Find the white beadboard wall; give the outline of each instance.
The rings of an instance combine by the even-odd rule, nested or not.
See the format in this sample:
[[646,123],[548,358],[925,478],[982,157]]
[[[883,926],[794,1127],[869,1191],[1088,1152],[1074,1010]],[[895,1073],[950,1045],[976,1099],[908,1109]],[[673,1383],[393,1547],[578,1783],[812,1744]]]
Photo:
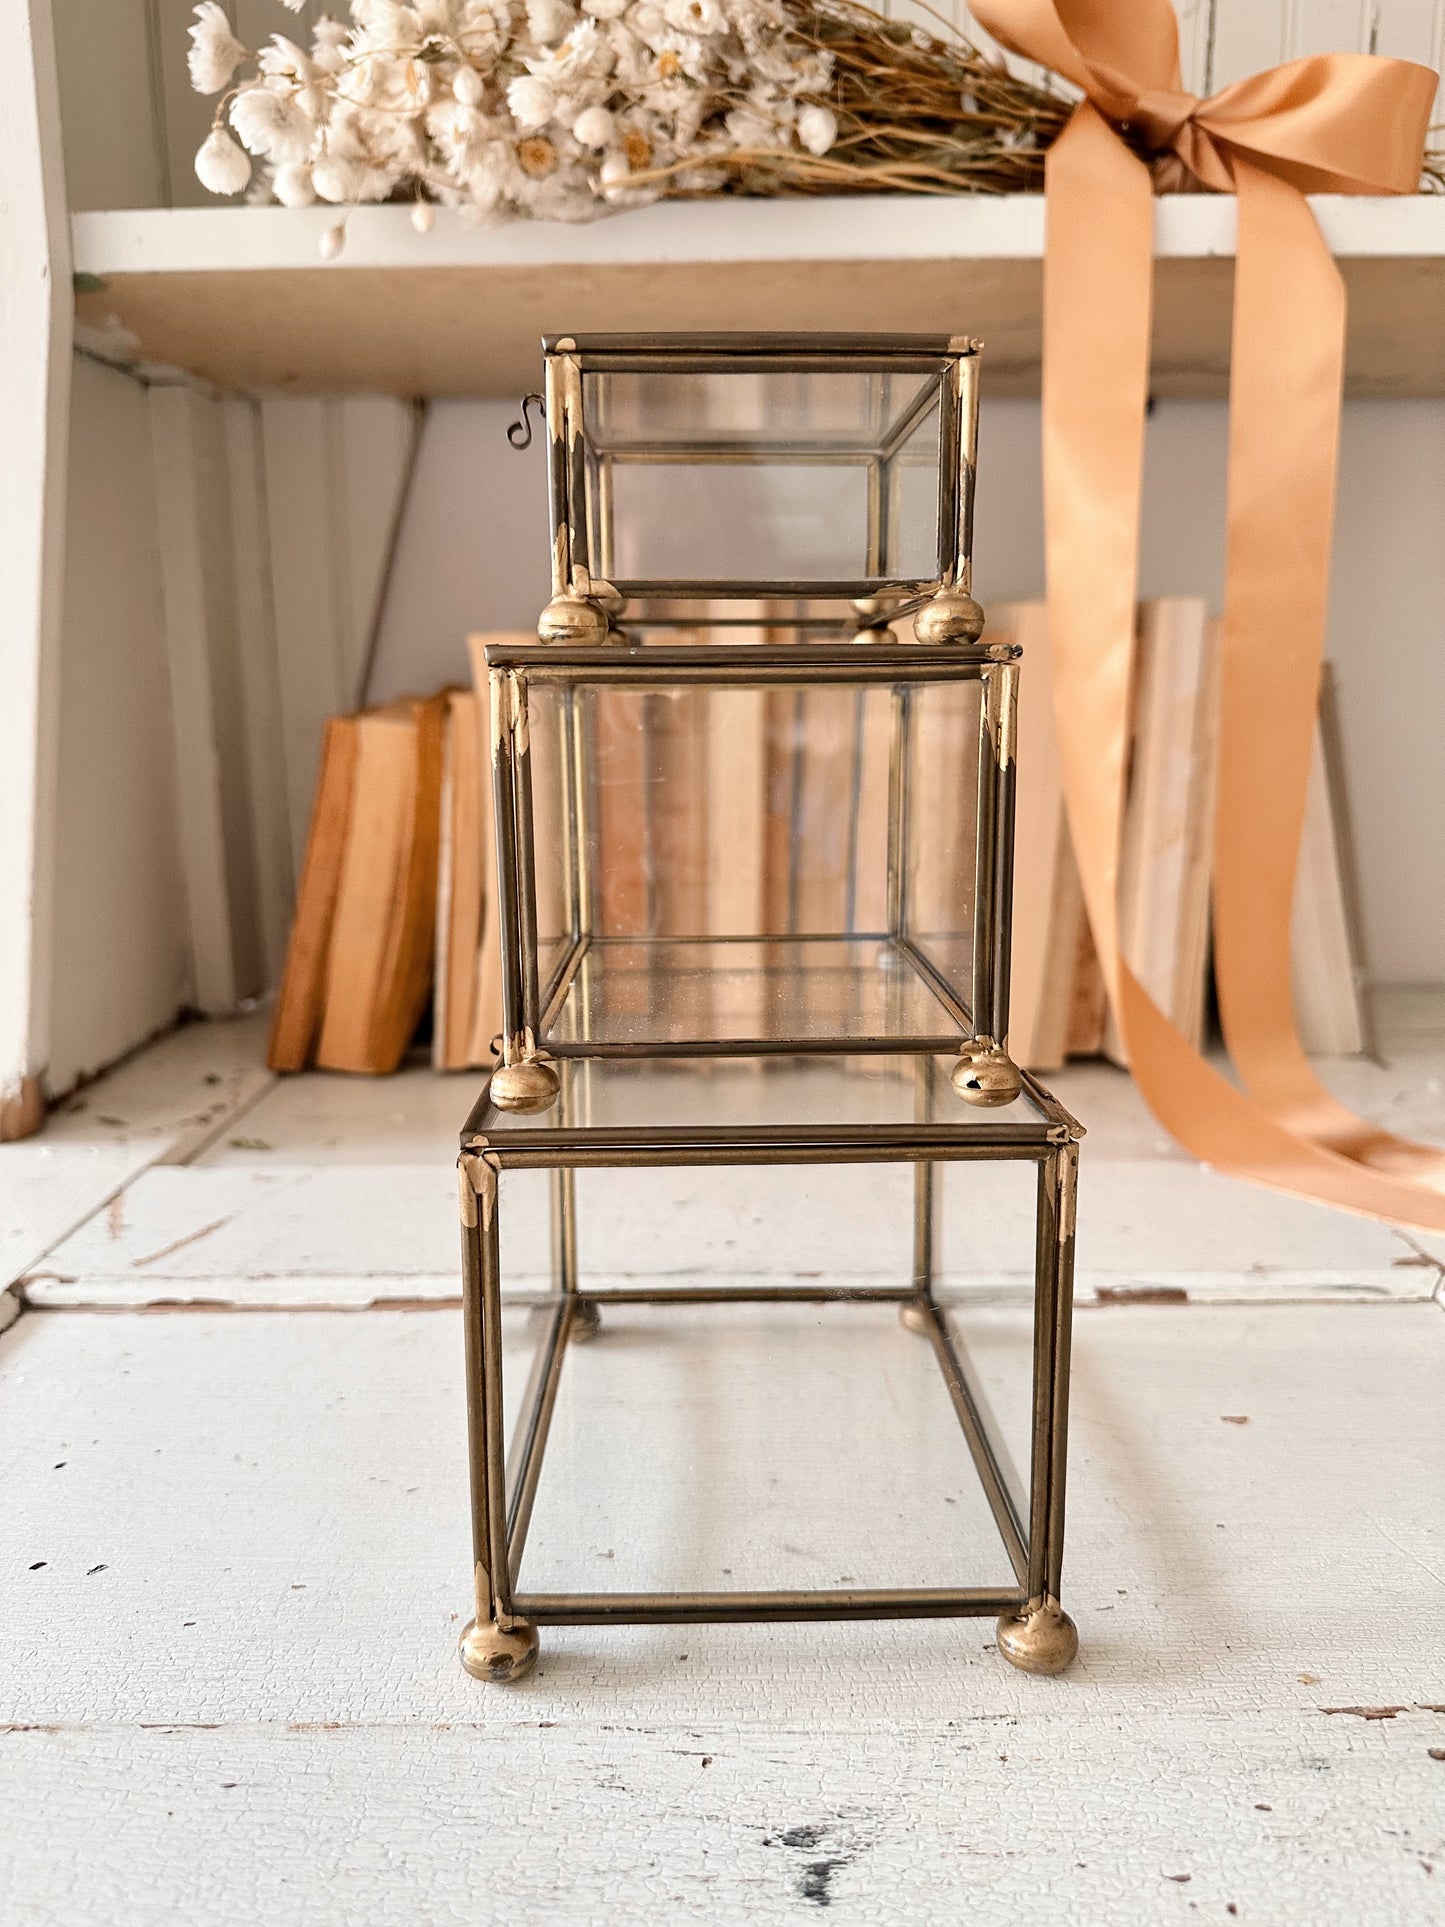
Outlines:
[[[405,404],[375,397],[222,399],[186,382],[157,385],[82,359],[75,374],[61,652],[50,1081],[56,1090],[117,1057],[185,1004],[221,1011],[274,981],[280,967],[324,716],[357,701],[465,675],[462,638],[471,626],[527,626],[546,592],[541,448],[524,458],[506,448],[503,404],[443,403],[429,409],[409,496],[418,415]],[[1445,979],[1445,893],[1439,891],[1445,776],[1430,720],[1445,712],[1445,543],[1445,403],[1359,403],[1347,407],[1331,650],[1339,673],[1373,973],[1382,982]],[[187,0],[53,0],[69,202],[76,208],[208,204],[190,165],[212,111],[185,80]],[[1338,46],[1445,62],[1445,0],[1179,0],[1185,84],[1202,93],[1285,57]],[[1218,594],[1225,415],[1217,404],[1170,403],[1153,417],[1143,589]],[[987,597],[1037,593],[1042,581],[1036,406],[1005,401],[986,408],[978,570]],[[240,35],[255,45],[274,31],[303,38],[320,0],[292,14],[275,0],[229,0]]]
[[[1445,981],[1445,760],[1438,753],[1439,720],[1445,707],[1445,401],[1352,401],[1345,406],[1328,652],[1338,672],[1348,775],[1360,858],[1368,961],[1376,982],[1407,983]],[[504,442],[512,404],[478,401],[433,403],[428,410],[381,623],[369,696],[374,700],[467,677],[464,636],[472,627],[529,628],[547,593],[545,475],[539,443],[524,457]],[[1201,594],[1217,609],[1221,598],[1227,413],[1221,402],[1159,402],[1150,420],[1141,593]],[[985,604],[1042,593],[1043,561],[1038,405],[1028,401],[988,400],[985,369],[975,550],[977,586]]]
[[323,718],[359,701],[415,439],[416,410],[392,398],[254,399],[215,396],[189,381],[141,378],[79,354],[74,365],[61,641],[50,1087],[55,1093],[111,1062],[186,1007],[225,1013],[276,982],[284,951]]
[[[190,0],[53,0],[70,201],[74,208],[215,205],[193,176],[193,157],[210,124],[214,103],[192,92],[185,67]],[[1445,64],[1445,7],[1440,0],[1177,0],[1184,85],[1200,95],[1284,59],[1321,51],[1374,51],[1410,58],[1439,69]],[[277,32],[305,42],[310,22],[325,9],[318,0],[305,0],[295,14],[275,0],[225,0],[242,42],[255,47]],[[953,21],[985,46],[991,44],[957,0],[881,0],[881,11],[936,27],[938,16]]]

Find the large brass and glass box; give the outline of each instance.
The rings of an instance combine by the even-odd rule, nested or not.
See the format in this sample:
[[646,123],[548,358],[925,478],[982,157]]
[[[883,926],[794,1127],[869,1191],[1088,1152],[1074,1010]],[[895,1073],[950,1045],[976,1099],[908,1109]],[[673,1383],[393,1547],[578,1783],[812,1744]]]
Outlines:
[[[461,1650],[476,1677],[515,1680],[534,1663],[539,1624],[998,1614],[998,1650],[1025,1671],[1059,1672],[1078,1643],[1059,1601],[1078,1126],[1007,1054],[1018,648],[988,634],[971,582],[978,344],[968,338],[803,336],[555,337],[545,340],[552,586],[535,638],[494,637],[486,647],[502,1018],[497,1064],[463,1134],[460,1159],[476,1609]],[[834,1389],[820,1404],[794,1396],[800,1373]],[[789,1478],[811,1533],[785,1527]]]
[[[461,1183],[477,1620],[462,1644],[470,1669],[504,1679],[535,1652],[537,1626],[701,1620],[1003,1615],[1006,1624],[1059,1593],[1078,1126],[1032,1079],[1010,1105],[979,1110],[956,1095],[947,1058],[916,1055],[697,1060],[567,1060],[556,1104],[544,1117],[501,1112],[484,1095],[462,1134]],[[715,1226],[733,1225],[733,1250],[721,1277]],[[826,1398],[799,1400],[800,1373],[827,1387]],[[749,1238],[741,1196],[755,1202],[759,1231]]]

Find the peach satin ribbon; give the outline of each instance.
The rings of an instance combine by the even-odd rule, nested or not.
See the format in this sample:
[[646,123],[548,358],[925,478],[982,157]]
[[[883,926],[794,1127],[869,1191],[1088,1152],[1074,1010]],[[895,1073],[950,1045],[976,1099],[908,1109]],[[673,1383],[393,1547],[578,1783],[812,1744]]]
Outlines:
[[[1318,1082],[1298,1042],[1289,983],[1291,903],[1312,744],[1326,606],[1344,346],[1345,289],[1304,195],[1416,192],[1435,75],[1414,63],[1354,54],[1291,61],[1199,101],[1183,90],[1170,0],[972,0],[975,16],[1003,45],[1072,81],[1086,95],[1047,158],[1043,403],[1048,598],[1058,724],[1068,808],[1095,940],[1133,1073],[1155,1115],[1192,1154],[1228,1173],[1368,1215],[1445,1230],[1445,1154],[1382,1132],[1347,1112]],[[1137,982],[1120,955],[1117,908],[1152,297],[1151,171],[1120,136],[1125,127],[1205,186],[1238,196],[1218,804],[1214,874],[1215,964],[1224,1034],[1243,1091],[1206,1064]]]

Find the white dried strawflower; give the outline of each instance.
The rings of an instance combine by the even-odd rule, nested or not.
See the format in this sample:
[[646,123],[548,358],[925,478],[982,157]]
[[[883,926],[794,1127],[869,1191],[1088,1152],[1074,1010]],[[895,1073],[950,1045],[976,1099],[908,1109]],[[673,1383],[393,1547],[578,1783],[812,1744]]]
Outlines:
[[195,18],[189,30],[191,45],[187,58],[192,87],[199,93],[207,95],[218,92],[229,85],[239,64],[250,57],[249,50],[233,35],[228,18],[217,0],[205,0],[195,8]]
[[575,139],[582,147],[594,150],[600,150],[607,147],[612,138],[615,125],[614,116],[604,106],[594,105],[579,113],[572,126],[572,132]]
[[603,199],[613,203],[624,203],[631,198],[628,187],[632,170],[626,158],[620,154],[612,154],[605,159],[599,171],[599,190]]
[[328,15],[323,15],[314,24],[311,57],[313,64],[319,72],[335,74],[344,70],[346,63],[346,47],[350,37],[350,29]]
[[608,21],[619,19],[627,10],[629,0],[581,0],[582,12],[595,18]]
[[272,190],[276,200],[286,207],[301,207],[314,204],[317,198],[312,178],[312,169],[306,163],[288,162],[275,168],[272,179]]
[[291,82],[302,81],[312,78],[316,72],[313,60],[299,45],[285,36],[274,34],[264,48],[258,53],[257,60],[261,72],[268,76]]
[[708,36],[727,32],[728,20],[717,0],[664,0],[663,15],[668,25],[679,32],[702,36]]
[[317,196],[324,201],[339,205],[353,204],[364,197],[369,169],[359,160],[327,155],[317,161],[311,171],[312,184]]
[[561,42],[537,55],[527,57],[524,63],[530,73],[545,80],[555,88],[561,88],[591,72],[597,63],[601,46],[599,28],[593,19],[577,22]]
[[251,153],[279,162],[305,159],[309,154],[315,130],[314,122],[294,95],[264,85],[241,90],[232,101],[229,112],[231,123],[242,143]]
[[740,149],[768,148],[777,145],[777,129],[775,120],[751,107],[741,107],[733,110],[726,116],[725,125],[733,145]]
[[571,6],[564,0],[528,0],[526,9],[528,31],[532,39],[540,45],[547,45],[563,37],[575,22],[576,16]]
[[556,106],[556,97],[550,83],[536,75],[523,74],[510,81],[507,88],[507,102],[513,117],[523,129],[540,129],[552,119]]
[[237,142],[222,127],[214,127],[197,153],[195,160],[195,172],[202,185],[210,192],[220,195],[233,195],[246,188],[251,176],[251,162]]
[[452,92],[457,102],[467,107],[477,107],[483,98],[484,88],[482,78],[472,66],[462,65],[452,79]]
[[814,156],[821,157],[829,151],[836,141],[838,130],[837,118],[831,110],[821,105],[809,104],[801,109],[796,120],[796,130],[800,143]]

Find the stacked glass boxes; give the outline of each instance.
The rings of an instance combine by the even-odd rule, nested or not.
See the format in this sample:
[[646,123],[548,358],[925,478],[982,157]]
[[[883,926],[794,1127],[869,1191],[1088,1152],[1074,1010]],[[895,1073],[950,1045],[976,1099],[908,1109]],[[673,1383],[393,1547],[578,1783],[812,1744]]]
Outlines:
[[[512,1680],[532,1666],[540,1624],[998,1614],[1000,1651],[1025,1670],[1060,1671],[1077,1645],[1059,1601],[1077,1125],[1007,1054],[1017,648],[989,641],[970,587],[978,343],[930,337],[551,337],[544,343],[554,589],[534,641],[500,640],[488,648],[503,997],[500,1061],[463,1134],[461,1159],[477,1616],[463,1639],[463,1664],[480,1678]],[[880,1434],[853,1393],[812,1417],[833,1428],[831,1453],[808,1488],[813,1540],[786,1574],[758,1555],[781,1528],[733,1501],[804,1466],[816,1426],[790,1445],[767,1434],[811,1376],[806,1336],[844,1361],[895,1344],[910,1386],[926,1344],[938,1371],[907,1403],[919,1422],[931,1395],[956,1419],[952,1472],[929,1438]],[[619,1406],[604,1342],[580,1368],[568,1345],[602,1331],[625,1373],[662,1318],[675,1349],[625,1402],[673,1428],[670,1467],[716,1530],[680,1530],[671,1479],[647,1495],[638,1467],[670,1463],[660,1434],[640,1460],[594,1432]],[[632,1505],[653,1549],[608,1591],[589,1578],[582,1471],[543,1478],[544,1450],[567,1431],[581,1467],[613,1466],[622,1538]],[[884,1518],[849,1551],[860,1487],[874,1487],[885,1515],[963,1471],[993,1544],[950,1533],[963,1487],[906,1521],[916,1545],[897,1572],[857,1573],[888,1547]],[[1029,1281],[1026,1358],[1003,1342],[1011,1283]],[[777,1225],[747,1262],[717,1228],[761,1217]],[[675,1375],[682,1353],[701,1362],[716,1394],[700,1402]],[[519,1353],[527,1362],[508,1452],[503,1419]],[[836,1468],[833,1521],[814,1487]],[[867,1221],[878,1248],[861,1254],[854,1227]]]

